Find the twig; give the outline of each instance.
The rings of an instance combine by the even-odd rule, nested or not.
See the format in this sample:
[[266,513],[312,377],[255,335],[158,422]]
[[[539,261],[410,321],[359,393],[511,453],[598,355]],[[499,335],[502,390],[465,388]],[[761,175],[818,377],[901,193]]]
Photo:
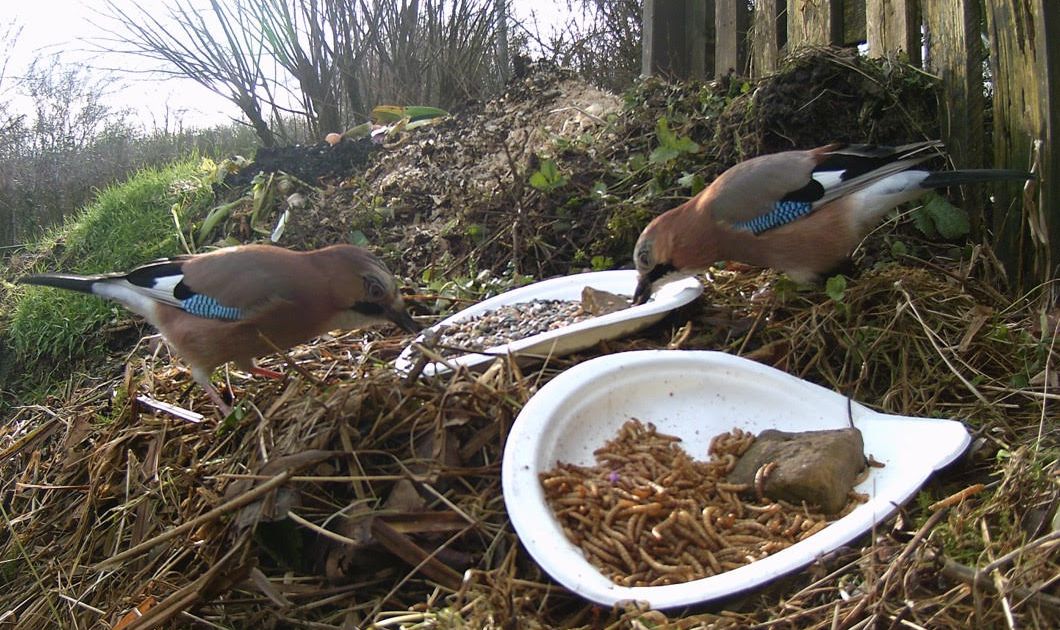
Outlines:
[[[997,593],[1000,597],[1002,608],[1009,630],[1015,630],[1015,621],[1006,588],[1006,581],[999,570],[995,570],[989,573],[980,572],[979,577],[988,576],[993,580],[993,585]],[[981,518],[979,522],[982,533],[982,538],[985,543],[986,552],[988,556],[992,556],[991,548],[992,542],[988,526],[985,519]],[[982,585],[987,584],[986,580],[981,580],[972,586],[982,588]]]
[[285,470],[261,485],[217,507],[198,517],[184,523],[118,554],[97,563],[93,568],[97,570],[134,557],[161,543],[194,529],[204,523],[214,520],[227,513],[251,503],[287,481],[293,474],[293,470]]
[[279,347],[270,339],[265,335],[259,331],[259,336],[273,351],[282,356],[288,365],[316,387],[322,386],[322,382],[300,365],[283,349]]
[[1023,554],[1033,549],[1053,541],[1060,540],[1060,531],[1055,531],[1032,541],[994,560],[983,569],[984,572],[991,572],[1003,566]]
[[[469,525],[451,536],[433,551],[428,554],[409,572],[391,588],[385,597],[378,599],[376,605],[366,617],[370,619],[379,613],[382,605],[387,601],[410,579],[416,574],[421,571],[426,564],[432,561],[437,562],[436,555],[456,540],[472,529],[473,525]],[[460,576],[460,580],[457,585],[457,589],[463,580],[463,576]]]
[[956,505],[962,502],[967,498],[980,492],[986,487],[981,483],[975,484],[964,489],[930,505],[929,510],[933,512]]
[[990,404],[983,394],[962,375],[951,362],[938,344],[936,338],[936,334],[927,324],[914,304],[910,295],[898,280],[895,285],[905,298],[907,304],[911,309],[915,317],[924,329],[925,335],[936,352],[951,371],[971,393],[985,405]]
[[359,545],[355,540],[324,528],[298,515],[292,510],[288,510],[287,517],[297,524],[301,525],[321,536],[343,544],[351,545],[355,547]]
[[[944,576],[967,584],[976,588],[994,593],[1000,594],[994,583],[985,578],[987,574],[986,570],[990,565],[979,570],[973,568],[957,562],[932,550],[928,550],[925,555],[928,560],[941,563],[940,571]],[[1060,597],[1055,596],[1022,586],[1006,586],[1006,591],[1023,600],[1033,602],[1060,614]]]
[[[189,608],[198,601],[212,597],[217,589],[216,581],[235,559],[244,551],[244,547],[251,535],[251,530],[248,530],[239,541],[212,566],[199,577],[154,606],[128,626],[129,630],[146,630],[157,627]],[[241,581],[250,571],[252,565],[244,563],[241,567],[237,567],[237,575],[229,576],[229,583]]]
[[179,406],[164,402],[143,394],[138,394],[134,399],[134,405],[144,407],[151,411],[162,412],[190,423],[198,424],[203,422],[205,417],[201,414],[184,408]]
[[855,619],[859,616],[882,583],[883,588],[878,601],[884,601],[890,589],[889,583],[893,574],[905,565],[905,560],[910,556],[919,544],[941,519],[948,509],[944,507],[938,511],[934,512],[917,531],[905,546],[897,558],[890,563],[884,573],[872,586],[853,609],[843,619],[838,628],[850,628]]
[[52,589],[47,584],[39,572],[33,557],[23,544],[22,539],[14,530],[11,525],[11,520],[4,506],[4,502],[0,501],[0,515],[6,525],[5,530],[10,533],[19,554],[24,560],[38,587],[43,595],[46,603],[56,623],[61,625],[62,618],[52,597]]
[[36,440],[45,438],[53,431],[59,428],[59,418],[57,414],[49,408],[36,404],[33,408],[47,415],[48,419],[44,420],[36,427],[15,441],[0,453],[0,462],[5,460],[23,450]]

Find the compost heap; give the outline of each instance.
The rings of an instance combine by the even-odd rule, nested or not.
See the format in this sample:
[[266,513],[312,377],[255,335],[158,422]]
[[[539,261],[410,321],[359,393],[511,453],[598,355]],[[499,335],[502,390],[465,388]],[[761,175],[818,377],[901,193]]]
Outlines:
[[[20,409],[0,430],[3,532],[0,536],[0,628],[128,627],[143,613],[139,627],[525,627],[849,627],[857,623],[938,627],[1050,626],[1058,610],[1056,537],[1048,538],[1057,499],[1056,436],[1045,430],[1042,388],[1056,379],[1050,344],[1058,319],[998,292],[1000,273],[986,250],[961,261],[864,260],[842,290],[794,291],[770,272],[716,270],[703,298],[636,337],[610,342],[525,372],[501,361],[484,372],[406,383],[386,365],[408,340],[377,331],[328,336],[287,353],[262,362],[289,375],[278,382],[229,375],[237,397],[248,402],[245,415],[219,424],[186,370],[146,345],[114,359],[125,373],[115,378],[74,380],[65,396]],[[525,401],[557,372],[594,356],[626,349],[669,348],[725,350],[776,366],[890,413],[963,418],[976,434],[975,448],[959,467],[938,478],[896,516],[865,536],[766,588],[707,608],[659,612],[636,607],[597,608],[555,584],[521,549],[504,509],[498,473],[506,434]],[[935,98],[928,79],[911,69],[827,51],[798,58],[783,73],[758,83],[674,84],[648,80],[622,99],[592,89],[565,72],[539,68],[495,101],[470,108],[373,154],[363,171],[302,181],[311,202],[291,215],[281,243],[307,247],[363,235],[409,278],[454,278],[477,273],[548,275],[628,262],[630,245],[647,218],[686,197],[696,174],[707,180],[734,161],[763,151],[843,140],[903,142],[935,135]],[[675,136],[691,139],[700,149],[653,161],[664,117]],[[201,410],[208,417],[194,422],[130,403],[137,395]],[[440,299],[419,302],[421,316],[456,306]],[[535,186],[529,180],[549,160],[556,168]],[[979,580],[973,568],[992,561],[996,572]]]

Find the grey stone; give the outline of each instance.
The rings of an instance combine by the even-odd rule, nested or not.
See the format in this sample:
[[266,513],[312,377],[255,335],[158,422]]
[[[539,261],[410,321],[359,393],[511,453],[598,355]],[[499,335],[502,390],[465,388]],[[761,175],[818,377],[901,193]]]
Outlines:
[[581,298],[581,306],[583,311],[595,316],[601,316],[629,308],[632,305],[628,297],[602,290],[596,289],[590,286],[583,287]]
[[802,502],[820,507],[823,512],[830,514],[838,512],[845,506],[856,479],[866,465],[863,439],[860,431],[854,427],[845,429],[798,432],[785,432],[777,430],[766,430],[760,433],[750,448],[738,461],[727,480],[733,483],[746,483],[754,487],[756,473],[762,466],[771,462],[777,463],[763,484],[763,494],[770,498],[798,504]]

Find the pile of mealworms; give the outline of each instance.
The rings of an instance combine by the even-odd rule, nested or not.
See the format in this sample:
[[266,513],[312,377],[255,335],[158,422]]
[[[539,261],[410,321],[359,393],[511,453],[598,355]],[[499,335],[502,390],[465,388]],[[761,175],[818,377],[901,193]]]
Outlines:
[[[710,461],[696,461],[678,445],[680,438],[659,433],[653,424],[631,419],[622,426],[617,436],[595,452],[597,466],[586,467],[560,462],[554,470],[540,474],[548,503],[557,516],[568,538],[582,549],[588,560],[614,582],[624,586],[654,586],[684,582],[713,575],[754,562],[822,530],[829,523],[824,514],[761,496],[762,469],[754,485],[727,483],[726,476],[756,437],[737,428],[714,437],[709,448]],[[853,508],[853,501],[842,513]]]

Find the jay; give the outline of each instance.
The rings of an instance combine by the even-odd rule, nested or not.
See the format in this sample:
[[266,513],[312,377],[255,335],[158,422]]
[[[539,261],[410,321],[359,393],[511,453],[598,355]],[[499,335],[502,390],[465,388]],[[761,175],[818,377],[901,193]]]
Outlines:
[[933,172],[915,167],[936,154],[941,142],[929,141],[894,147],[832,144],[808,150],[787,151],[749,159],[728,169],[694,198],[654,218],[640,234],[633,253],[639,278],[633,304],[645,304],[657,283],[672,274],[685,275],[704,270],[719,259],[781,270],[798,282],[811,282],[837,269],[890,210],[933,189],[978,182],[1032,179],[1032,174],[1018,170],[985,169]]
[[156,327],[174,351],[188,363],[193,377],[226,416],[231,410],[209,381],[214,368],[231,361],[255,374],[269,373],[254,366],[254,358],[302,343],[330,330],[355,328],[389,320],[410,333],[421,329],[407,312],[394,278],[382,261],[367,251],[353,245],[335,245],[311,251],[298,252],[275,246],[257,244],[228,247],[204,254],[179,256],[151,262],[128,272],[86,276],[59,274],[42,274],[23,277],[21,283],[54,287],[92,294],[118,302]]

